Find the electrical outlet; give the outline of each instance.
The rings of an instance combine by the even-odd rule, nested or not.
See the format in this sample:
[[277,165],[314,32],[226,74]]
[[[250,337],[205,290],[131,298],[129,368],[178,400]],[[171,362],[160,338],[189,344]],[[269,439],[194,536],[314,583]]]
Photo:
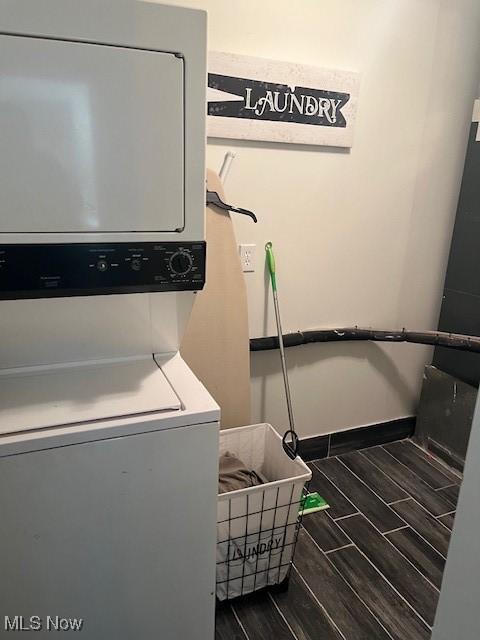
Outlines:
[[256,244],[239,244],[239,254],[243,272],[254,272],[255,268]]

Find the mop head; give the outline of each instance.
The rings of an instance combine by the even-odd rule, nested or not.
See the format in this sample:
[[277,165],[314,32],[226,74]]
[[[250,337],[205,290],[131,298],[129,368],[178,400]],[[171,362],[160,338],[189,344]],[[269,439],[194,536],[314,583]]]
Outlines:
[[318,492],[313,492],[315,493],[310,493],[303,497],[300,505],[300,509],[299,513],[301,516],[330,508],[329,505],[324,498],[321,497]]

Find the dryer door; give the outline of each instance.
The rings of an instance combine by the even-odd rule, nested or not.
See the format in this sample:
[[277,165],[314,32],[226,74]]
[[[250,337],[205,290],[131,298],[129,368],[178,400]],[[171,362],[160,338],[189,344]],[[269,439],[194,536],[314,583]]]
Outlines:
[[169,232],[184,228],[184,64],[182,58],[169,53],[94,44],[2,35],[0,39],[0,191],[2,198],[0,233],[50,234],[63,233],[81,234],[119,232]]

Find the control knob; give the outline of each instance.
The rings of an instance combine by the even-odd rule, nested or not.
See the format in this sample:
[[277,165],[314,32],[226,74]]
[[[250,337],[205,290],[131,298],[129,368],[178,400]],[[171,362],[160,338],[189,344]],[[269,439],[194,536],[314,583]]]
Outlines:
[[193,259],[190,253],[186,251],[177,251],[170,259],[170,268],[174,274],[183,276],[187,274],[191,270],[193,263]]
[[109,265],[107,261],[104,259],[102,259],[98,260],[96,267],[97,266],[98,271],[103,272],[104,272],[108,269]]
[[140,271],[142,266],[141,259],[139,258],[133,258],[131,261],[131,269],[134,271]]

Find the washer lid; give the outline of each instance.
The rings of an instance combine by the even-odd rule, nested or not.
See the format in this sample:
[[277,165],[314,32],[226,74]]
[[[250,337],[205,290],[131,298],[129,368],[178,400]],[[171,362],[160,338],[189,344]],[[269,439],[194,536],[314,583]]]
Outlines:
[[0,375],[0,435],[24,431],[89,422],[97,420],[158,412],[180,410],[181,402],[164,375],[153,360],[149,358],[140,360],[71,366],[62,366],[26,372],[4,373]]

